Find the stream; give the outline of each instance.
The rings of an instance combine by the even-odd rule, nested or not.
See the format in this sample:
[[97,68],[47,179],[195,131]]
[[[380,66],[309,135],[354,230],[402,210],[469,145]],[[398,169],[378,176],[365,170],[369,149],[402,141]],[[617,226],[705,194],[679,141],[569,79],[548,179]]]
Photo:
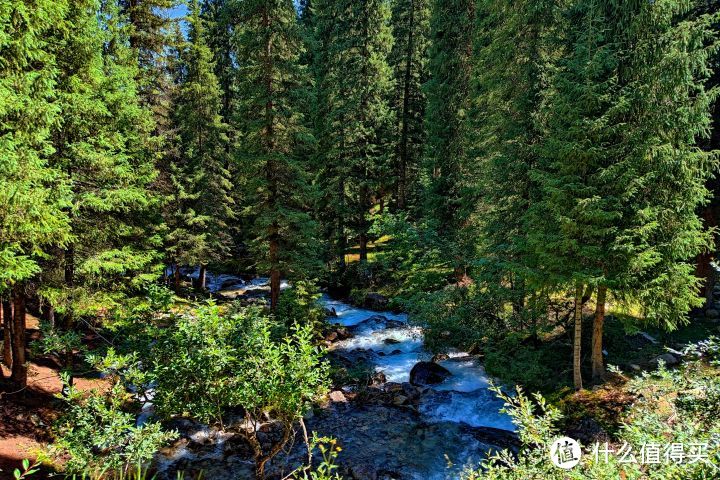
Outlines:
[[[306,417],[308,430],[336,438],[342,450],[337,458],[344,478],[375,480],[388,479],[437,480],[455,478],[466,468],[476,468],[489,451],[515,445],[514,426],[509,417],[499,411],[504,405],[488,388],[490,381],[477,358],[461,352],[453,352],[438,363],[452,374],[438,385],[418,387],[409,384],[410,371],[419,361],[429,361],[432,355],[423,348],[422,328],[408,324],[407,314],[361,309],[323,295],[320,301],[326,309],[336,313],[327,320],[343,327],[353,336],[333,343],[329,348],[329,357],[347,365],[364,364],[385,376],[367,389],[385,401],[356,402],[349,399],[359,394],[357,385],[348,385],[330,395],[331,401]],[[174,478],[177,471],[196,472],[203,471],[203,477],[216,480],[252,478],[252,463],[248,447],[234,435],[188,421],[182,421],[177,427],[183,438],[157,458],[160,478]],[[207,272],[207,288],[219,297],[234,299],[246,296],[257,298],[269,290],[266,278],[246,280],[230,275],[215,275]],[[273,460],[268,472],[280,478],[301,464],[306,458],[305,444],[297,437],[290,447]],[[191,277],[197,277],[197,270],[185,273]]]

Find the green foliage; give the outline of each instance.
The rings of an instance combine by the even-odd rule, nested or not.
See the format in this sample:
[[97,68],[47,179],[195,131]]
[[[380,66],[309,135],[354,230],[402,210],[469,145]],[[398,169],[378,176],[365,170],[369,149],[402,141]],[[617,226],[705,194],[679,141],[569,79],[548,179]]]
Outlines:
[[173,104],[172,121],[176,135],[171,140],[175,146],[170,151],[170,163],[167,167],[170,185],[169,200],[165,212],[165,219],[169,230],[166,236],[166,252],[169,260],[176,265],[205,265],[226,260],[229,256],[232,243],[230,225],[235,216],[229,167],[229,146],[227,134],[229,127],[221,118],[221,90],[214,72],[212,53],[207,44],[205,24],[200,15],[196,1],[192,6],[188,20],[190,25],[189,40],[178,46],[178,90]]
[[361,248],[361,257],[366,253],[362,248],[367,239],[370,223],[367,217],[373,205],[373,198],[379,198],[393,170],[391,160],[393,143],[391,135],[396,120],[388,98],[393,86],[392,70],[387,62],[393,43],[388,2],[377,0],[363,2],[322,0],[313,2],[313,35],[317,50],[313,56],[317,104],[314,115],[319,146],[319,165],[318,182],[322,187],[318,210],[330,248],[328,260],[343,264],[348,238],[358,238]]
[[301,469],[291,477],[296,480],[342,480],[342,478],[335,470],[339,469],[336,463],[337,456],[341,449],[337,444],[336,439],[328,437],[318,437],[314,431],[308,447],[312,451],[318,449],[322,458],[319,464],[316,466],[309,465]]
[[58,69],[51,33],[52,29],[63,22],[68,9],[67,2],[31,1],[5,1],[0,4],[0,254],[0,291],[5,291],[17,282],[26,280],[39,272],[38,260],[51,245],[64,246],[70,238],[68,220],[65,210],[68,205],[68,193],[60,172],[47,161],[52,152],[51,129],[58,119],[55,86]]
[[320,359],[321,353],[314,345],[312,324],[294,327],[288,336],[278,340],[274,339],[272,333],[276,325],[257,308],[248,308],[229,315],[221,315],[218,306],[210,304],[199,307],[195,312],[178,318],[175,326],[160,332],[157,343],[151,351],[151,369],[156,381],[154,403],[161,416],[188,415],[202,421],[222,422],[224,409],[241,406],[255,419],[262,419],[262,412],[267,411],[275,418],[291,422],[299,418],[310,404],[323,390],[326,368]]
[[16,480],[20,480],[25,479],[39,471],[38,467],[41,465],[37,462],[31,465],[29,459],[23,459],[22,464],[22,470],[16,468],[13,472],[13,478]]
[[320,335],[322,329],[326,324],[325,318],[326,316],[325,311],[318,301],[321,295],[315,282],[301,280],[295,282],[281,293],[279,304],[275,312],[275,317],[286,327],[286,331],[291,329],[295,325],[309,326],[316,335]]
[[135,414],[127,408],[130,398],[121,384],[116,382],[106,394],[93,391],[86,395],[72,386],[66,385],[67,396],[60,396],[68,403],[68,408],[54,428],[55,442],[48,448],[51,457],[67,459],[64,463],[65,471],[71,474],[80,474],[95,478],[101,478],[110,473],[128,472],[140,465],[146,464],[161,446],[176,437],[175,432],[164,432],[159,423],[148,423],[141,426],[135,426]]
[[637,398],[622,418],[623,424],[612,444],[616,449],[625,442],[631,446],[636,456],[643,445],[654,444],[664,446],[670,443],[683,443],[687,451],[691,443],[707,443],[707,459],[696,462],[665,462],[640,464],[636,463],[620,463],[618,454],[610,454],[607,463],[602,454],[595,460],[592,445],[582,445],[584,454],[579,465],[568,471],[554,467],[548,456],[549,444],[561,434],[557,428],[562,416],[557,409],[548,405],[542,396],[536,394],[533,401],[519,389],[516,396],[510,396],[496,389],[497,394],[506,402],[506,409],[517,426],[522,445],[518,458],[505,451],[483,462],[480,470],[465,472],[463,479],[574,479],[597,478],[660,479],[715,478],[720,467],[720,445],[717,441],[720,425],[717,406],[720,381],[717,370],[697,361],[685,364],[681,369],[670,372],[662,366],[652,374],[647,373],[631,381],[625,388]]

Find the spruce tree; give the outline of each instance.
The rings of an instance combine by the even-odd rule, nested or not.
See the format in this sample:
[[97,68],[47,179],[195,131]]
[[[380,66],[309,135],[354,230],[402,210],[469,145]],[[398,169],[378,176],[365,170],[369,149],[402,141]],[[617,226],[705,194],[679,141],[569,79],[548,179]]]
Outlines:
[[393,149],[390,133],[395,119],[387,97],[392,87],[392,71],[387,62],[392,45],[392,36],[389,24],[390,12],[386,2],[370,0],[365,2],[339,1],[318,1],[313,4],[316,40],[318,48],[314,58],[317,94],[316,126],[323,169],[320,175],[323,192],[321,207],[326,213],[326,228],[335,246],[335,256],[342,260],[349,231],[358,238],[360,262],[366,262],[369,224],[367,217],[374,202],[382,202],[385,193],[383,189],[392,175],[391,160]]
[[62,315],[64,328],[72,328],[77,316],[103,314],[125,296],[157,277],[159,238],[149,223],[158,205],[149,188],[155,177],[154,163],[147,142],[152,123],[149,112],[141,107],[135,80],[136,67],[133,52],[127,46],[125,28],[113,3],[101,4],[92,0],[76,1],[67,18],[68,29],[54,39],[59,72],[56,86],[60,120],[52,130],[53,153],[50,163],[63,172],[71,188],[71,203],[67,210],[74,238],[43,273],[43,287],[40,293],[52,307]]
[[428,79],[427,61],[429,42],[429,20],[430,12],[428,0],[394,0],[392,4],[392,15],[391,19],[394,41],[389,60],[394,72],[395,89],[392,105],[396,119],[396,180],[395,188],[396,204],[399,209],[406,209],[410,203],[417,208],[418,194],[418,177],[421,157],[425,139],[424,119],[426,103],[426,98],[422,88]]
[[468,139],[468,163],[475,165],[479,197],[477,208],[481,216],[480,234],[481,242],[480,254],[483,259],[483,273],[489,280],[507,288],[508,299],[518,314],[525,307],[526,283],[533,268],[532,257],[527,250],[527,212],[532,202],[537,199],[537,189],[529,174],[537,162],[537,148],[543,136],[536,120],[540,109],[542,85],[547,59],[560,47],[550,38],[560,38],[559,32],[553,31],[555,24],[553,2],[521,1],[487,1],[480,4],[470,96]]
[[[708,196],[704,184],[710,172],[712,156],[696,147],[696,138],[709,132],[709,106],[714,96],[704,88],[707,61],[713,42],[709,17],[679,20],[688,12],[684,2],[624,3],[587,1],[576,4],[568,12],[569,55],[563,58],[546,94],[547,135],[542,148],[542,158],[533,174],[541,186],[543,200],[534,206],[531,241],[546,275],[564,285],[576,285],[576,310],[583,284],[598,287],[593,337],[593,376],[602,377],[602,330],[606,297],[610,291],[616,299],[640,303],[649,319],[671,328],[682,322],[687,311],[698,301],[691,260],[709,239],[694,211]],[[574,364],[576,387],[581,387],[579,356],[580,325],[576,320],[576,352]]]
[[7,1],[0,4],[0,102],[0,299],[0,314],[3,326],[3,361],[11,371],[10,380],[14,387],[23,388],[27,381],[25,326],[25,304],[27,282],[39,272],[38,260],[46,255],[49,246],[65,244],[69,238],[68,219],[63,210],[67,203],[67,191],[59,172],[48,164],[48,156],[53,153],[49,132],[58,119],[53,92],[57,70],[52,45],[52,32],[63,25],[68,6],[64,1]]
[[246,186],[248,206],[245,213],[253,222],[253,243],[259,268],[270,273],[271,307],[276,308],[279,297],[281,276],[298,277],[309,275],[313,264],[315,227],[307,211],[312,200],[306,166],[301,162],[297,150],[308,140],[299,106],[305,73],[298,61],[303,48],[295,9],[291,0],[251,0],[240,4],[239,23],[235,28],[234,47],[239,68],[238,109],[234,124],[238,129],[240,140],[238,150],[238,169]]
[[427,98],[426,123],[427,137],[424,156],[425,210],[426,218],[443,241],[458,280],[464,276],[469,255],[463,239],[471,236],[461,234],[469,215],[467,207],[474,203],[470,195],[465,193],[466,181],[464,174],[466,151],[466,139],[468,96],[471,74],[471,62],[476,2],[469,0],[437,0],[433,2],[430,22],[431,40],[429,64],[430,79],[426,86]]
[[189,41],[180,49],[180,87],[173,106],[173,122],[176,138],[169,171],[171,185],[171,199],[168,205],[166,222],[170,229],[166,238],[168,255],[176,270],[182,265],[198,265],[200,269],[198,286],[205,289],[205,272],[208,263],[225,260],[229,257],[231,242],[229,223],[234,217],[230,175],[227,167],[229,162],[227,131],[229,127],[221,120],[222,93],[215,74],[211,51],[206,43],[204,22],[200,16],[198,4],[190,4],[189,26]]

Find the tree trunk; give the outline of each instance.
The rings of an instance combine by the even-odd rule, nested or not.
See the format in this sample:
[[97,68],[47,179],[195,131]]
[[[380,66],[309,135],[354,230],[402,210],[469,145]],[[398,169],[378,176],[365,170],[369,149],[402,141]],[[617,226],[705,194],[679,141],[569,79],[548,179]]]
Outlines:
[[12,333],[13,319],[13,303],[11,299],[10,301],[3,301],[0,310],[2,310],[3,326],[3,362],[10,370],[12,367],[12,345],[13,337]]
[[592,350],[592,376],[594,381],[601,381],[605,374],[603,358],[603,327],[605,315],[605,306],[606,300],[607,286],[598,286],[597,297],[597,303],[593,323]]
[[66,288],[70,291],[69,300],[69,304],[67,309],[63,316],[63,327],[66,331],[72,329],[74,319],[73,318],[73,305],[74,273],[75,267],[74,256],[75,252],[74,245],[70,244],[64,253],[65,261],[65,265],[64,276]]
[[174,289],[177,294],[180,290],[181,281],[180,266],[176,263],[173,274],[174,276]]
[[573,366],[573,377],[575,390],[581,390],[583,387],[582,383],[581,364],[581,351],[582,329],[582,301],[583,287],[579,283],[576,288],[575,297],[574,326]]
[[279,301],[280,287],[279,253],[279,242],[277,236],[277,226],[275,224],[271,228],[272,231],[270,235],[269,250],[269,258],[271,267],[270,270],[270,286],[271,310],[275,310]]
[[12,355],[13,359],[12,366],[11,382],[18,388],[24,388],[27,384],[27,369],[25,352],[26,338],[26,316],[25,293],[21,288],[17,288],[14,294],[14,304],[13,327],[12,335],[13,339],[12,344]]
[[197,284],[198,288],[204,290],[206,287],[206,280],[207,266],[205,265],[200,265],[199,270],[199,274]]
[[367,262],[368,257],[367,246],[368,241],[367,234],[363,232],[359,237],[359,256],[360,262]]

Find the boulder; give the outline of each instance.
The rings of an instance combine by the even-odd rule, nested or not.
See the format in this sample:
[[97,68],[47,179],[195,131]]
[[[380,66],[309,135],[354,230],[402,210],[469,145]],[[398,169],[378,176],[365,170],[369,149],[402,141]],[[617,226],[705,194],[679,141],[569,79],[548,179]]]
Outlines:
[[333,342],[337,340],[338,339],[338,335],[337,332],[333,331],[331,331],[325,336],[325,340],[328,342]]
[[330,392],[329,397],[330,400],[335,403],[346,403],[347,401],[346,397],[345,396],[342,391],[338,390],[337,390]]
[[371,377],[370,381],[370,385],[378,385],[386,383],[387,381],[386,375],[381,371],[379,371],[374,373]]
[[325,311],[326,317],[333,317],[333,318],[337,317],[337,313],[334,308],[328,309],[330,308],[326,308],[324,309]]
[[387,345],[392,345],[401,343],[401,341],[394,338],[388,338],[384,339],[383,343]]
[[403,395],[397,395],[392,399],[392,403],[397,406],[400,406],[406,403],[408,399],[409,398]]
[[389,303],[388,299],[384,296],[378,293],[371,292],[371,293],[366,294],[363,304],[364,307],[369,309],[378,311],[386,309]]
[[450,371],[436,363],[423,361],[414,365],[410,373],[410,383],[413,385],[431,385],[440,383],[453,374]]
[[667,367],[676,365],[680,363],[679,359],[674,356],[673,354],[669,353],[664,354],[660,355],[650,361],[650,365],[654,367],[658,366],[660,361],[663,361]]
[[394,355],[401,354],[402,352],[402,350],[398,349],[394,349],[396,350],[391,351],[389,355]]
[[448,360],[449,359],[449,355],[444,353],[439,353],[435,355],[431,358],[431,362],[436,363],[442,361]]

